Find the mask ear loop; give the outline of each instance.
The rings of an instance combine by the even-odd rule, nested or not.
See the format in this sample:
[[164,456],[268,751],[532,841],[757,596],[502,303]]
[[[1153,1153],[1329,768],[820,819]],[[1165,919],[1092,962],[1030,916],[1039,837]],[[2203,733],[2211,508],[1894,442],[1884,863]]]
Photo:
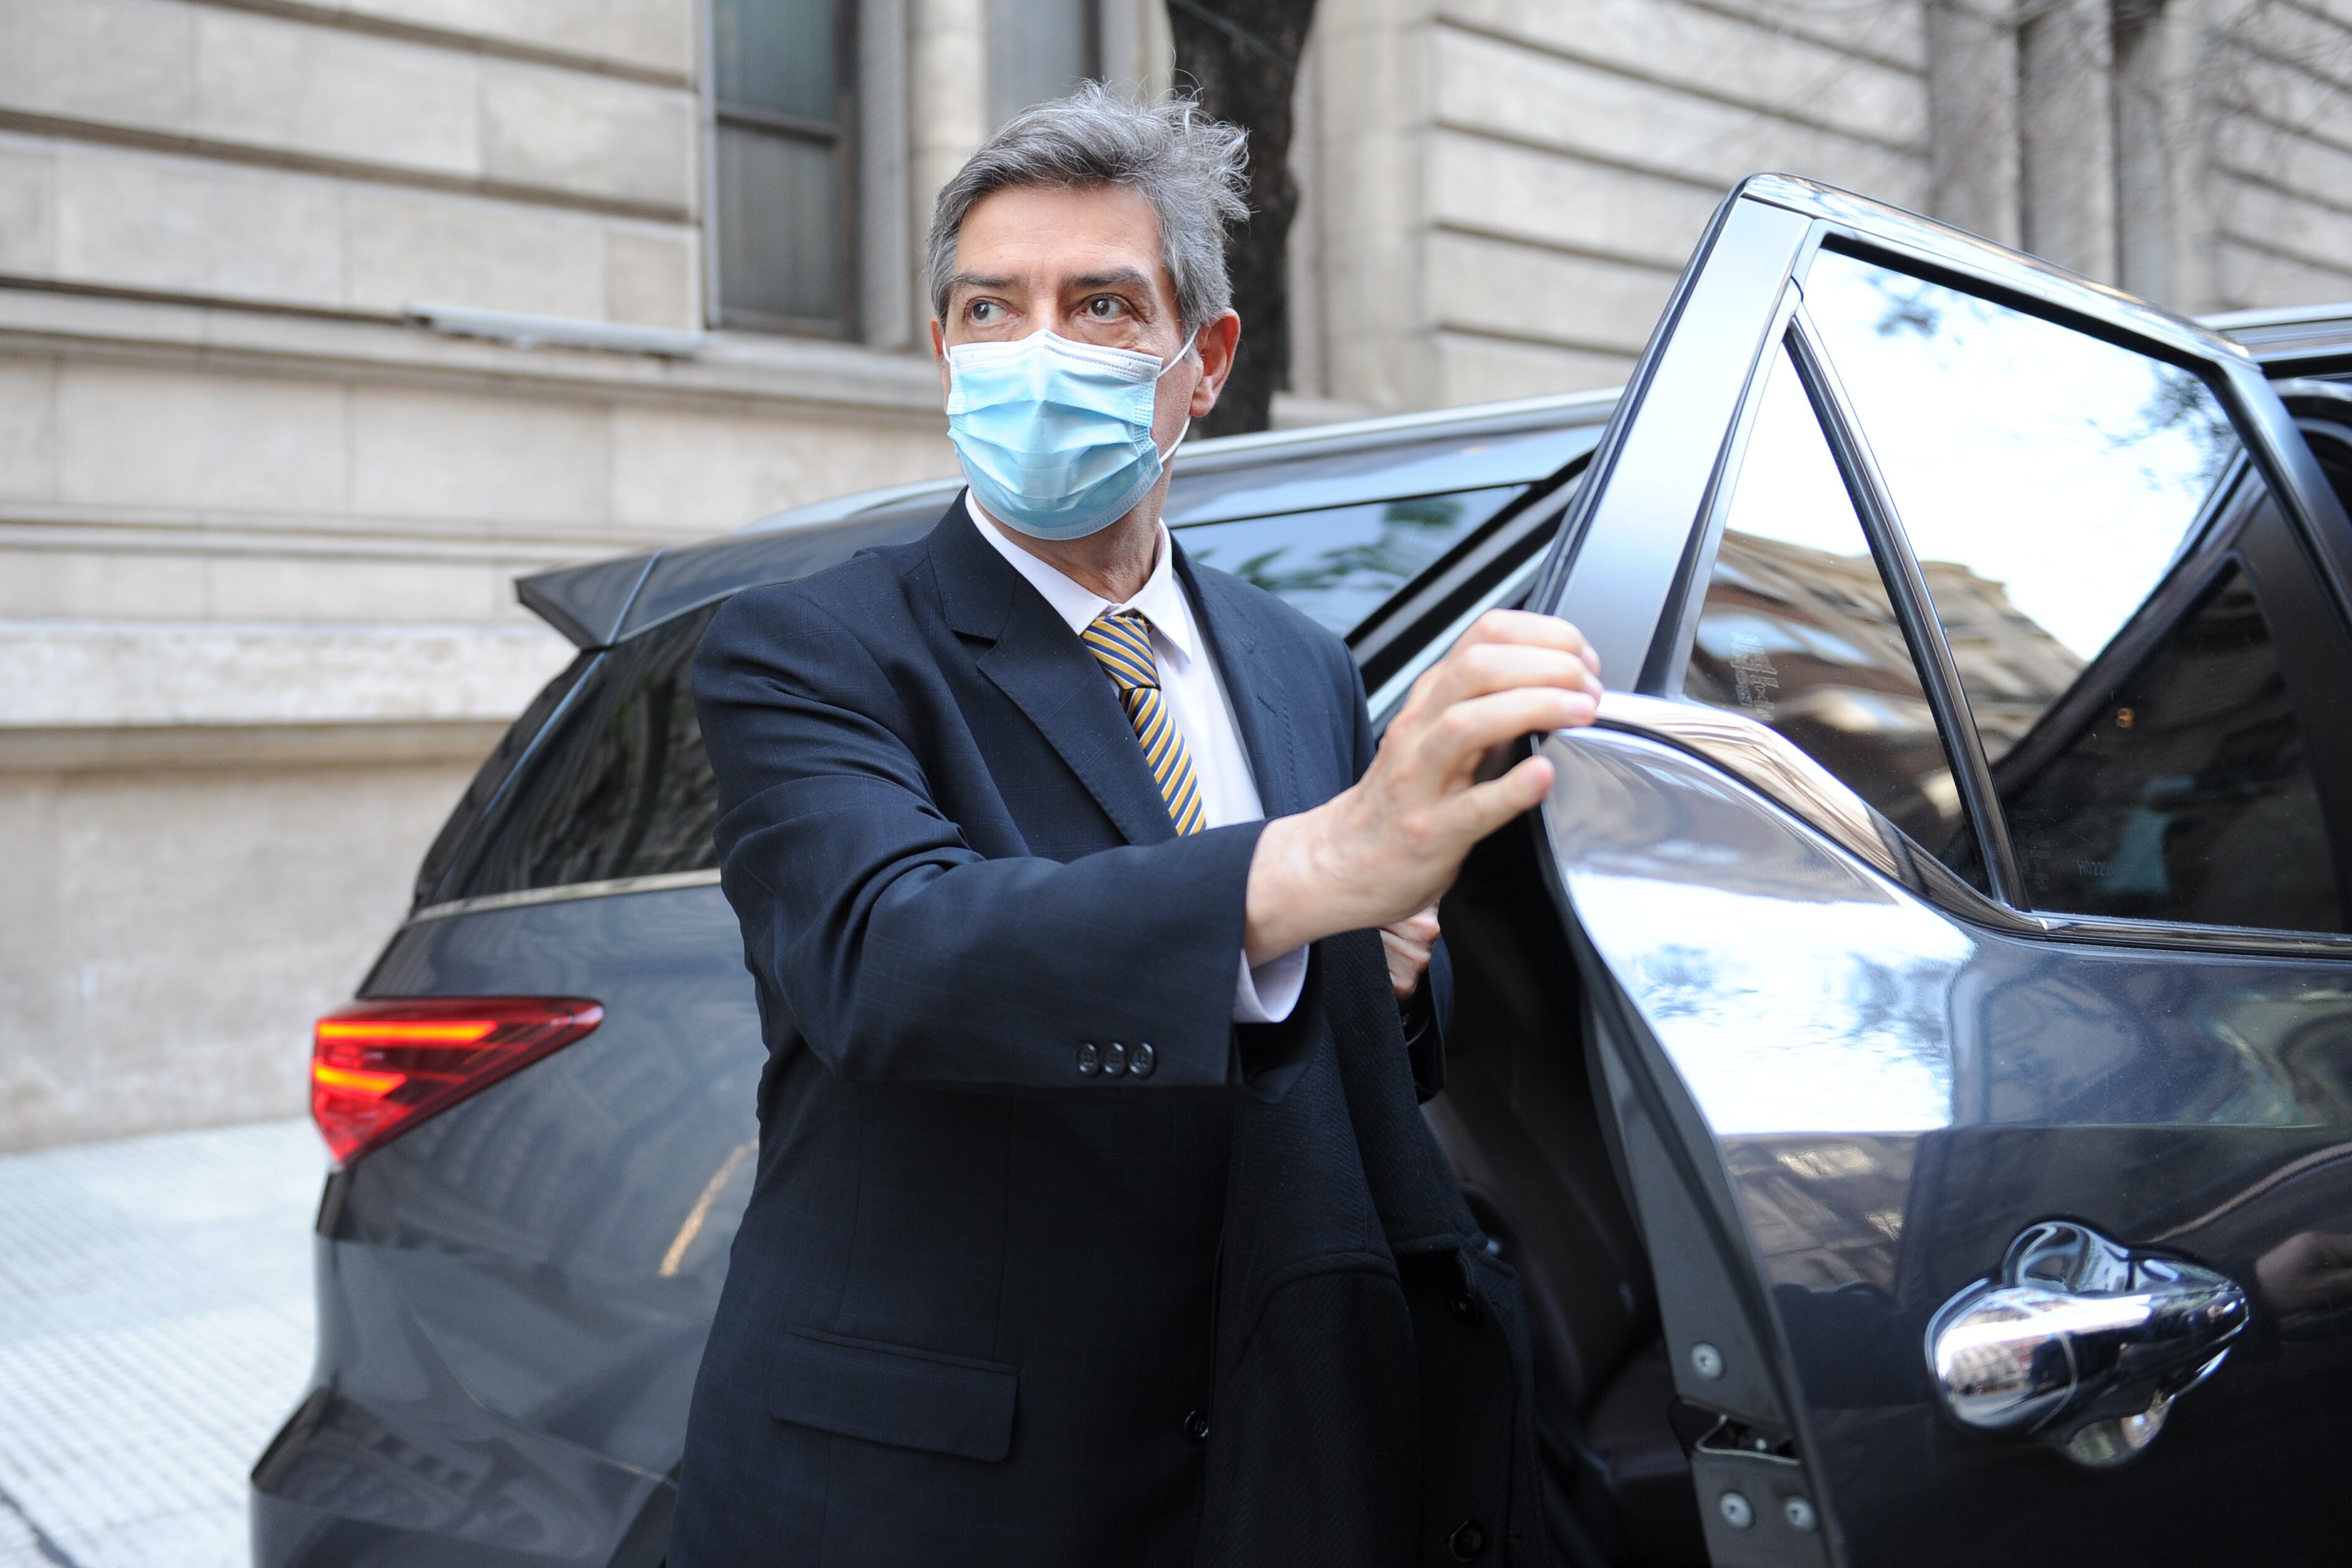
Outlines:
[[[1200,329],[1196,328],[1184,347],[1175,358],[1167,362],[1154,379],[1155,384],[1178,365],[1197,355],[1197,341]],[[1188,411],[1185,420],[1177,435],[1164,450],[1155,446],[1154,450],[1163,466],[1181,444],[1189,431],[1191,417]]]

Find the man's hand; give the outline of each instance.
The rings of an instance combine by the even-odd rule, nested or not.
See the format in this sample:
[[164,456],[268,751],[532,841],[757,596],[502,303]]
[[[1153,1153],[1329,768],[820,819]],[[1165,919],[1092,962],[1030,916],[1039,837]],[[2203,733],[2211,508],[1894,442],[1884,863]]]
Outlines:
[[1381,929],[1391,987],[1400,1004],[1411,999],[1431,960],[1433,949],[1441,934],[1437,908],[1433,904],[1402,921],[1391,923]]
[[1541,757],[1525,758],[1496,779],[1478,781],[1479,766],[1490,751],[1528,733],[1591,724],[1601,695],[1598,655],[1576,628],[1552,616],[1498,609],[1481,617],[1445,657],[1416,682],[1362,779],[1319,808],[1268,822],[1258,841],[1248,883],[1244,947],[1252,965],[1337,932],[1399,924],[1435,904],[1476,841],[1540,801],[1552,782],[1552,765]]

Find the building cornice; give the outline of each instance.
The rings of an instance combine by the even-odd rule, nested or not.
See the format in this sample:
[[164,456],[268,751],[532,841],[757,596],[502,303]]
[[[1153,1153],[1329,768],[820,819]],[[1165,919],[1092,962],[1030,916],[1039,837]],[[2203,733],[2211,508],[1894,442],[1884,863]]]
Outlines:
[[568,398],[719,406],[740,413],[751,403],[806,413],[868,413],[936,423],[940,418],[938,372],[928,357],[837,342],[732,331],[712,332],[696,354],[687,358],[586,347],[527,347],[446,335],[393,314],[310,312],[241,307],[173,296],[66,288],[0,276],[0,355],[105,358],[271,373],[433,382],[477,391],[530,392]]

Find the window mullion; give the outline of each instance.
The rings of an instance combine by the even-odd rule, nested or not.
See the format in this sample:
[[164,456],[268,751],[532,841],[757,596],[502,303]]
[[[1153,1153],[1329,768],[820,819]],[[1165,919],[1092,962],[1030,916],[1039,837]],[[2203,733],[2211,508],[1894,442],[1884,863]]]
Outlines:
[[1994,896],[2019,909],[2030,908],[2001,805],[1954,658],[1935,611],[1924,575],[1909,547],[1890,492],[1826,355],[1808,311],[1800,304],[1792,318],[1786,341],[1889,586],[1925,678],[1926,692],[1951,756],[1957,782],[1975,826],[1988,876]]

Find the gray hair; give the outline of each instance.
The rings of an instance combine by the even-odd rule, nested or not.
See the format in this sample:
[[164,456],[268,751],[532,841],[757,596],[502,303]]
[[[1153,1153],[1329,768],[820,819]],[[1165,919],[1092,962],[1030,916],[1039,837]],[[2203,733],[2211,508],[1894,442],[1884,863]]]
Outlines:
[[1189,333],[1230,307],[1231,292],[1223,249],[1226,225],[1248,216],[1244,197],[1247,131],[1208,118],[1190,97],[1144,105],[1088,81],[1066,97],[1041,102],[1019,113],[976,152],[938,196],[928,244],[928,282],[934,315],[945,321],[961,228],[971,209],[987,195],[1007,188],[1125,185],[1143,195],[1158,216],[1162,258],[1174,287],[1181,327]]

